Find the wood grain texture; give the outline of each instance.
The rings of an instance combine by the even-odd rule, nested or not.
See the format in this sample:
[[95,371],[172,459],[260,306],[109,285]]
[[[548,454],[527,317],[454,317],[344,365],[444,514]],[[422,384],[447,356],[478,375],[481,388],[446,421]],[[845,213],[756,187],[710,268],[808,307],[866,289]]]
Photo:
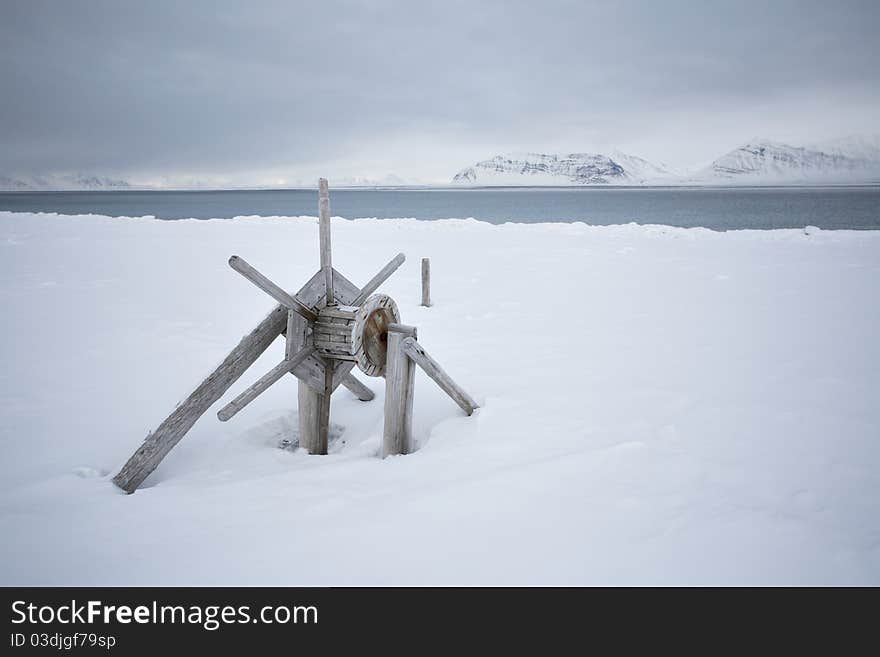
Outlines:
[[114,478],[113,482],[126,493],[133,493],[196,422],[257,359],[283,330],[287,320],[287,308],[279,305],[270,312],[267,317],[236,346],[213,372],[185,399],[174,410],[159,426],[155,431],[151,432]]
[[400,318],[396,303],[389,296],[382,294],[375,294],[370,296],[358,310],[354,317],[354,326],[352,331],[351,352],[356,358],[360,371],[370,376],[378,377],[384,375],[386,358],[387,325],[398,322]]
[[331,232],[330,205],[328,183],[327,179],[321,178],[319,182],[319,231],[320,253],[320,266],[324,274],[326,305],[331,306],[336,304],[335,300],[332,261]]
[[388,329],[388,342],[385,372],[386,386],[382,451],[382,457],[399,454],[408,454],[412,449],[412,416],[415,366],[402,349],[402,341],[415,335],[415,328],[393,323]]
[[353,374],[349,373],[342,381],[342,385],[350,391],[361,401],[371,401],[375,396],[372,390],[359,380]]
[[285,359],[290,359],[295,355],[296,351],[293,347],[295,341],[286,339],[287,335],[292,335],[297,332],[298,321],[301,317],[299,314],[292,310],[288,310],[287,315],[287,321],[284,334],[285,336]]
[[299,438],[299,447],[306,449],[311,454],[317,453],[318,445],[318,420],[321,407],[321,393],[316,392],[312,387],[302,381],[298,381],[298,416]]
[[313,454],[324,455],[328,454],[330,410],[333,390],[333,376],[336,362],[331,360],[326,360],[325,369],[325,385],[323,394],[319,396],[319,411],[318,416],[317,439],[315,447],[315,451],[309,451]]
[[315,350],[323,357],[335,358],[354,362],[352,332],[355,326],[355,316],[356,308],[347,306],[333,306],[320,309],[318,321],[312,325]]
[[467,415],[471,415],[478,405],[443,369],[431,356],[427,354],[422,346],[418,343],[414,337],[406,337],[402,342],[401,346],[404,353],[414,362],[445,392],[464,410]]

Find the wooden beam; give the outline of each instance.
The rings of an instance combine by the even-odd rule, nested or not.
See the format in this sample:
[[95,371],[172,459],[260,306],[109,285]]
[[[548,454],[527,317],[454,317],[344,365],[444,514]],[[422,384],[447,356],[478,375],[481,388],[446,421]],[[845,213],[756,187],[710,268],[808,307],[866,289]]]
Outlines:
[[320,412],[322,394],[317,392],[304,381],[298,380],[298,415],[299,437],[299,447],[306,449],[311,454],[317,454],[318,441],[318,420]]
[[285,335],[285,359],[291,359],[297,352],[294,336],[299,329],[300,316],[294,310],[288,310],[287,315],[287,319]]
[[188,431],[200,416],[206,412],[265,350],[284,329],[287,315],[285,306],[277,306],[257,327],[241,340],[222,362],[159,426],[155,431],[151,432],[114,478],[113,482],[126,493],[133,493]]
[[298,313],[310,321],[315,321],[318,316],[313,310],[289,294],[270,280],[239,256],[234,255],[229,258],[229,265],[248,280],[286,307]]
[[471,415],[478,405],[461,387],[456,384],[435,360],[429,356],[414,337],[406,337],[402,342],[402,348],[404,353],[423,369],[425,373],[464,410],[467,415]]
[[390,324],[388,328],[385,376],[386,380],[386,394],[385,398],[382,457],[399,454],[406,454],[412,451],[412,416],[415,368],[413,363],[402,349],[402,341],[416,337],[416,328],[398,324]]
[[334,360],[325,359],[325,380],[324,391],[320,398],[320,404],[318,418],[317,442],[314,454],[324,455],[328,454],[329,434],[330,408],[333,389],[333,377],[336,364]]
[[285,359],[224,407],[217,414],[221,421],[227,421],[255,399],[283,376],[288,373],[300,363],[311,355],[313,351],[311,347],[306,347],[289,359]]
[[421,301],[421,306],[428,307],[432,305],[430,297],[430,262],[429,258],[422,258],[421,263],[422,300]]
[[349,372],[342,380],[341,384],[350,391],[361,401],[369,401],[375,398],[374,392],[353,375]]
[[320,265],[324,274],[325,282],[326,304],[330,306],[335,305],[331,247],[331,228],[328,181],[322,177],[319,181],[319,230],[320,252]]
[[385,280],[387,280],[400,266],[405,260],[405,254],[399,253],[374,276],[362,289],[360,293],[350,305],[357,306],[363,305],[367,298],[375,292]]

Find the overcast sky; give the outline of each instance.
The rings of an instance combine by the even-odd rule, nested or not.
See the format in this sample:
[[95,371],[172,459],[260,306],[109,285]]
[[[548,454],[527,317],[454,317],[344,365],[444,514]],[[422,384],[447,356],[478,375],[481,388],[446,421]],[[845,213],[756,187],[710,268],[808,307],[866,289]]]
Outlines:
[[681,168],[705,163],[757,135],[798,145],[851,134],[880,133],[880,3],[875,0],[725,2],[623,1],[435,2],[312,2],[72,1],[0,0],[0,174],[84,172],[171,184],[194,179],[228,185],[394,174],[411,181],[445,182],[463,166],[507,151],[570,152],[618,149]]

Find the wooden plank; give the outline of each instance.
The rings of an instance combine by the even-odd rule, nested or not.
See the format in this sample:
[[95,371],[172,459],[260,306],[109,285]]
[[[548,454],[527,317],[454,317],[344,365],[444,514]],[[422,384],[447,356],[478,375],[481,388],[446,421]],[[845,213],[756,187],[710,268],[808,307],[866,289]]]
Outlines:
[[425,373],[464,410],[467,415],[471,415],[478,405],[461,387],[457,385],[435,360],[429,356],[414,337],[406,337],[402,342],[401,346],[404,353],[423,369]]
[[361,289],[360,294],[350,304],[360,307],[365,302],[367,298],[375,292],[385,280],[391,276],[400,266],[405,260],[405,255],[400,253],[387,264]]
[[312,326],[312,335],[316,337],[316,338],[320,336],[329,339],[332,337],[334,339],[347,339],[350,341],[352,332],[350,328],[341,330],[332,328],[326,325],[318,325],[316,324]]
[[126,493],[133,493],[189,430],[201,415],[205,413],[264,351],[284,329],[287,317],[287,308],[277,305],[257,327],[242,339],[223,361],[159,426],[156,430],[150,433],[112,481]]
[[349,320],[353,319],[354,315],[357,311],[359,307],[351,306],[347,306],[337,305],[339,306],[321,308],[319,312],[319,321],[323,321],[325,318],[344,319]]
[[350,324],[328,324],[319,322],[313,325],[313,329],[315,333],[324,333],[338,335],[346,335],[350,337],[353,329],[353,322]]
[[412,450],[412,415],[415,366],[402,349],[402,342],[406,339],[411,339],[415,334],[415,328],[399,324],[391,324],[388,328],[388,341],[385,372],[386,384],[382,453],[383,458],[388,455],[407,454]]
[[312,309],[289,294],[270,280],[239,256],[234,255],[229,258],[229,265],[248,280],[282,304],[300,314],[309,321],[315,321],[318,316]]
[[[316,355],[324,359],[331,359],[342,362],[337,363],[337,367],[349,367],[349,373],[351,368],[348,364],[353,364],[357,362],[357,357],[348,354],[340,353],[338,351],[315,346]],[[343,382],[344,376],[339,377],[339,383],[335,382],[337,377],[334,378],[334,389]]]
[[353,375],[349,373],[342,379],[342,385],[354,394],[360,401],[369,401],[373,399],[375,395],[372,390]]
[[307,347],[290,358],[282,361],[218,412],[218,418],[222,421],[227,421],[255,399],[285,374],[291,372],[293,368],[312,354],[312,347]]
[[299,314],[291,310],[288,310],[285,334],[286,341],[285,346],[285,359],[290,359],[295,355],[298,350],[294,348],[295,340],[293,337],[296,333],[299,326],[299,322],[304,320]]
[[430,288],[430,262],[429,258],[422,258],[421,265],[422,298],[421,302],[421,306],[427,307],[431,307]]
[[331,247],[331,226],[328,181],[322,177],[319,181],[319,228],[320,250],[320,266],[324,273],[326,305],[331,306],[335,304]]

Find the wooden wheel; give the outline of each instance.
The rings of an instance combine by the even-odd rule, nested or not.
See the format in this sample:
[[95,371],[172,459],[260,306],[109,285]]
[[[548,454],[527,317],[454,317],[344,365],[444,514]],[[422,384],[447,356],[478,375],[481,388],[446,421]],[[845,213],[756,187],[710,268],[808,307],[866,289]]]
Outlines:
[[360,370],[369,376],[379,377],[384,375],[386,362],[387,342],[387,325],[400,322],[400,316],[395,301],[385,294],[376,294],[369,297],[356,313],[353,332],[352,349],[353,354],[357,359],[357,364]]

